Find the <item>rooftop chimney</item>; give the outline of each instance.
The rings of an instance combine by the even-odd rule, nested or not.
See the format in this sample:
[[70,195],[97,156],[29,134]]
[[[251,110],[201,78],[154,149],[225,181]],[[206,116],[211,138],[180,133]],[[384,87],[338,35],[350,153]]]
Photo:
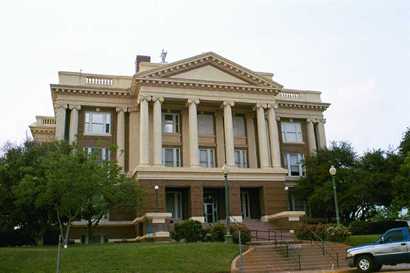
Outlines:
[[138,55],[136,57],[135,65],[135,69],[136,73],[138,73],[140,69],[139,68],[141,62],[149,62],[151,61],[151,57],[150,56]]

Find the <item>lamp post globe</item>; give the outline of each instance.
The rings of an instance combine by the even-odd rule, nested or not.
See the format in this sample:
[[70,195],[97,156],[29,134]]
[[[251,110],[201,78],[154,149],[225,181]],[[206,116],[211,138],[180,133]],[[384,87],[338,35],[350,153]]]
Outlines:
[[337,171],[335,167],[332,165],[331,166],[329,169],[329,173],[331,176],[335,176]]

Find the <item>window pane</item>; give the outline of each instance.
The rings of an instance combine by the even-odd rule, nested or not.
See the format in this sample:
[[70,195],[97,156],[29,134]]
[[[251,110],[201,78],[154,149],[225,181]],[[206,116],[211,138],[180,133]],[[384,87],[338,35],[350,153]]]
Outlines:
[[403,235],[403,233],[399,230],[395,230],[397,231],[392,231],[388,233],[385,237],[385,242],[399,242],[404,240]]
[[301,128],[301,123],[297,122],[283,122],[281,123],[282,137],[284,142],[291,142],[298,143],[303,142],[303,140]]
[[243,116],[234,116],[233,118],[234,136],[237,137],[245,137],[246,135],[245,124],[245,120]]
[[199,135],[214,135],[214,119],[212,114],[199,114],[198,117],[198,131]]
[[179,114],[177,113],[163,113],[162,117],[162,124],[163,132],[166,133],[175,133],[179,132],[179,128],[178,130],[179,124]]

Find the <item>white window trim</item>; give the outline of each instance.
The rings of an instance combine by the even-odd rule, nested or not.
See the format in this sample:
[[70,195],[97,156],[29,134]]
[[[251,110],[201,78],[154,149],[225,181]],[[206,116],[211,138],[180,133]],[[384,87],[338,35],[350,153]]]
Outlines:
[[[281,122],[281,127],[282,139],[283,143],[296,144],[303,144],[304,142],[303,137],[302,126],[303,125],[299,122],[283,121],[285,122]],[[289,141],[287,138],[288,131],[285,130],[286,125],[296,125],[296,123],[299,130],[297,130],[294,132],[288,132],[296,134],[297,141]]]
[[[91,136],[111,136],[112,128],[112,117],[111,112],[101,112],[91,111],[87,111],[85,112],[84,121],[84,135]],[[105,117],[109,116],[109,122],[107,123],[105,123],[105,127],[108,123],[109,127],[109,132],[107,133],[90,132],[88,129],[90,122],[87,122],[87,115],[91,115],[89,117],[89,119],[91,119],[93,114],[103,114],[107,116]]]
[[[304,159],[304,155],[300,153],[286,153],[287,166],[288,170],[288,176],[296,177],[300,177],[304,176],[304,168],[302,162]],[[299,166],[298,164],[299,171],[299,175],[292,175],[291,172],[291,164],[290,159],[291,155],[296,155],[298,156]]]
[[200,156],[201,151],[205,151],[207,154],[207,166],[203,166],[202,167],[201,162],[199,162],[201,167],[206,168],[214,168],[215,166],[215,149],[213,148],[199,148],[199,158]]
[[88,156],[92,155],[92,149],[100,149],[101,153],[100,156],[100,160],[102,161],[111,160],[111,150],[109,148],[103,147],[91,147],[89,146],[84,148],[87,153]]
[[[162,166],[167,167],[181,167],[181,151],[179,147],[163,147],[162,150],[162,158],[161,163],[162,161]],[[165,163],[165,150],[168,149],[172,149],[173,151],[173,166],[166,166]],[[180,160],[177,160],[178,159]]]
[[[180,118],[180,114],[176,112],[163,112],[162,115],[162,133],[165,134],[175,134],[180,132],[181,121]],[[165,123],[166,125],[165,119],[165,115],[171,115],[173,118],[173,132],[165,132]]]
[[236,151],[240,151],[240,162],[238,166],[236,163],[236,158],[234,158],[235,162],[235,166],[239,168],[248,168],[247,149],[234,149],[234,154]]

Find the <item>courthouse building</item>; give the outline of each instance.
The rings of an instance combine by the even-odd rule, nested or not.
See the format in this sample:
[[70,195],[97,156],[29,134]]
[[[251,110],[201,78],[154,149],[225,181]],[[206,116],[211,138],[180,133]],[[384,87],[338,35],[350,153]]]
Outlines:
[[[317,150],[326,147],[324,112],[330,104],[322,102],[318,91],[287,89],[273,79],[273,74],[268,72],[256,72],[214,53],[210,52],[170,63],[150,63],[150,56],[136,56],[135,74],[130,76],[107,75],[76,72],[58,72],[59,82],[50,86],[55,117],[37,116],[35,121],[30,127],[34,140],[40,142],[58,140],[77,142],[88,151],[99,151],[102,160],[114,160],[144,188],[144,202],[142,210],[135,212],[112,211],[100,224],[99,233],[107,239],[136,238],[152,231],[139,227],[140,223],[149,218],[153,222],[161,223],[164,217],[168,220],[193,219],[210,224],[225,219],[224,169],[228,172],[230,214],[233,221],[264,220],[291,211],[304,210],[304,204],[293,196],[292,189],[300,176],[304,176],[303,159]],[[77,239],[83,234],[82,223],[78,222],[72,236]],[[109,148],[113,146],[118,147],[115,151]]]

